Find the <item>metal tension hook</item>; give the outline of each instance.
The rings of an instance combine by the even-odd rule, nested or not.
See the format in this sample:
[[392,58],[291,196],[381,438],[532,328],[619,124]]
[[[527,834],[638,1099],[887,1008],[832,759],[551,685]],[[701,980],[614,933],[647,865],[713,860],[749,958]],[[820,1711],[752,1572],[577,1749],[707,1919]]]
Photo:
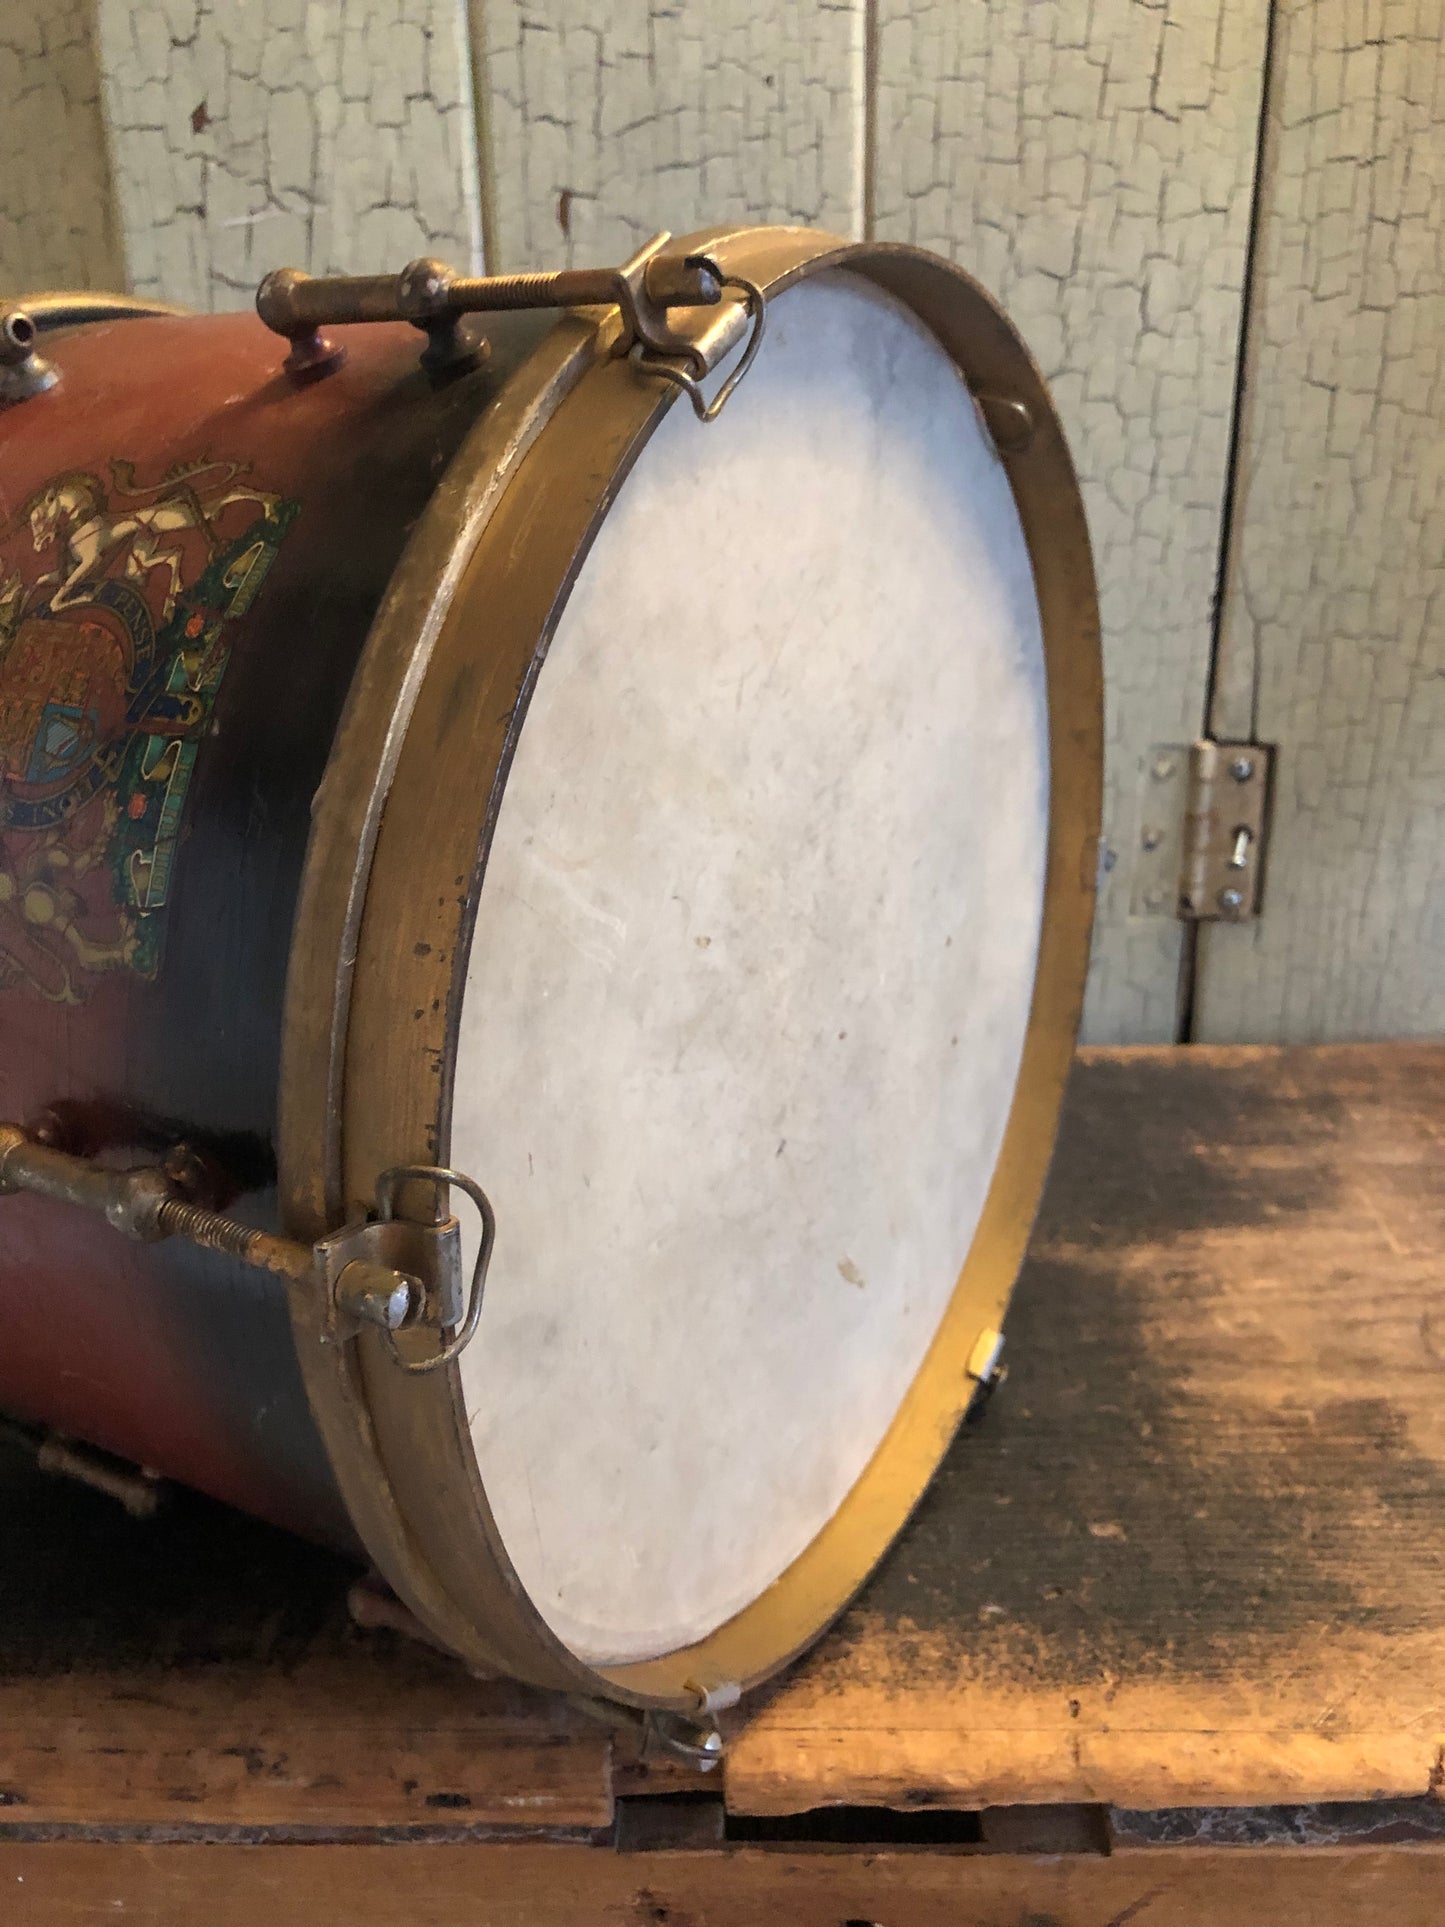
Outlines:
[[[662,231],[620,267],[467,277],[440,260],[418,259],[396,274],[316,278],[290,268],[269,273],[257,288],[256,307],[261,320],[290,344],[283,368],[296,379],[313,379],[339,367],[346,351],[324,331],[331,327],[377,322],[409,322],[429,338],[421,360],[433,373],[473,365],[489,351],[487,342],[466,330],[468,317],[511,310],[617,307],[621,323],[615,350],[687,392],[700,421],[713,421],[755,358],[763,333],[764,295],[755,282],[725,272],[708,254],[669,252],[670,235]],[[751,326],[741,361],[710,403],[698,386],[731,353]]]
[[397,1346],[394,1326],[385,1332],[395,1361],[410,1374],[430,1373],[455,1360],[472,1340],[479,1322],[486,1280],[495,1241],[495,1213],[486,1192],[476,1182],[456,1169],[426,1166],[398,1166],[385,1171],[378,1180],[376,1197],[379,1224],[396,1222],[396,1199],[401,1186],[409,1181],[456,1187],[464,1191],[477,1209],[481,1225],[481,1239],[464,1308],[454,1288],[459,1272],[448,1266],[442,1292],[438,1294],[434,1324],[446,1334],[441,1350],[421,1358],[407,1357]]
[[[742,296],[742,311],[751,323],[745,348],[736,366],[726,378],[711,401],[707,401],[698,375],[690,368],[655,354],[650,355],[641,340],[634,342],[629,357],[644,368],[681,388],[687,396],[699,421],[703,423],[713,422],[751,367],[761,346],[765,325],[765,297],[757,284],[741,276],[722,276],[714,264],[709,263],[720,276],[720,287],[736,289]],[[721,357],[717,354],[701,372],[708,373]]]
[[[309,1244],[245,1224],[188,1197],[184,1173],[196,1160],[180,1146],[161,1164],[115,1169],[45,1144],[15,1124],[0,1124],[0,1194],[24,1192],[100,1214],[118,1232],[142,1243],[177,1238],[198,1248],[218,1252],[283,1279],[291,1289],[320,1293],[323,1340],[341,1343],[369,1326],[382,1332],[397,1364],[409,1374],[427,1373],[455,1360],[476,1333],[495,1234],[495,1215],[482,1187],[458,1171],[430,1166],[398,1166],[378,1178],[375,1214]],[[460,1285],[460,1230],[454,1217],[425,1223],[398,1215],[400,1187],[410,1182],[463,1189],[481,1217],[482,1239],[465,1302]],[[437,1331],[443,1342],[435,1353],[415,1355],[398,1347],[398,1332]]]

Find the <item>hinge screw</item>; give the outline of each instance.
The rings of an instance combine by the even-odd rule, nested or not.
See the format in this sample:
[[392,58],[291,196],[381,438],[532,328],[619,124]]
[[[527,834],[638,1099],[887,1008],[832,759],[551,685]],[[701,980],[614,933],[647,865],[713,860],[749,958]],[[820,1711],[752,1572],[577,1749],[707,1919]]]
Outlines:
[[1253,759],[1245,756],[1239,756],[1232,763],[1229,771],[1236,782],[1244,783],[1250,780],[1255,771],[1255,765]]
[[1237,911],[1242,908],[1244,900],[1243,894],[1236,888],[1227,888],[1219,891],[1217,900],[1221,908],[1230,912]]
[[1172,757],[1161,755],[1155,759],[1152,768],[1152,773],[1156,780],[1163,781],[1168,779],[1174,772],[1176,764]]

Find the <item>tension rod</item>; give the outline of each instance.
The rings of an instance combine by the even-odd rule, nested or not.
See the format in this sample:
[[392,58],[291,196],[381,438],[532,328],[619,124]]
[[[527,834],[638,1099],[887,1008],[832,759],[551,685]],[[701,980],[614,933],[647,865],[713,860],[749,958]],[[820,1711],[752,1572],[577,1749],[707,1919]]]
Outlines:
[[[284,1279],[289,1286],[320,1288],[328,1339],[346,1339],[364,1324],[381,1328],[404,1371],[426,1373],[457,1358],[476,1332],[495,1229],[492,1207],[480,1187],[461,1173],[433,1166],[403,1166],[384,1172],[378,1180],[376,1216],[309,1244],[253,1227],[190,1200],[177,1184],[174,1168],[185,1161],[177,1151],[168,1163],[115,1170],[42,1143],[18,1125],[0,1122],[0,1195],[22,1192],[96,1213],[122,1234],[141,1243],[176,1238]],[[398,1214],[399,1193],[406,1184],[465,1190],[482,1220],[482,1238],[469,1292],[462,1297],[457,1221],[418,1222]],[[414,1355],[397,1349],[395,1333],[426,1326],[444,1337],[440,1348]]]
[[[310,380],[339,366],[346,352],[324,331],[331,326],[408,321],[429,336],[421,362],[434,373],[474,364],[488,353],[487,342],[463,329],[466,317],[503,311],[616,306],[623,322],[617,347],[686,391],[700,419],[712,420],[758,351],[764,323],[764,295],[754,282],[726,272],[706,253],[669,251],[670,235],[663,231],[621,266],[479,277],[462,276],[442,260],[417,259],[396,274],[316,278],[289,267],[268,274],[257,289],[256,308],[263,323],[290,343],[284,367],[293,377]],[[704,403],[696,387],[742,339],[746,330],[749,340],[741,362],[713,404]],[[673,322],[673,311],[688,311],[694,318],[688,327]],[[700,324],[699,310],[716,310],[715,316]]]

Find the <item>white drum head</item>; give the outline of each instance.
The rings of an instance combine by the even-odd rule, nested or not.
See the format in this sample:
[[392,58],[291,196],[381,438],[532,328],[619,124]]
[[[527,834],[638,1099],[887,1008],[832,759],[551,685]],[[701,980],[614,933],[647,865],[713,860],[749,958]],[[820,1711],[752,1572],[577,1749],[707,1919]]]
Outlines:
[[520,736],[483,885],[459,1032],[451,1160],[484,1182],[497,1209],[497,1241],[481,1328],[460,1366],[479,1472],[509,1557],[538,1610],[567,1647],[593,1665],[652,1657],[699,1639],[759,1596],[825,1526],[883,1438],[933,1338],[973,1238],[1004,1134],[1029,1014],[1040,928],[1049,807],[1042,635],[1028,556],[1008,482],[952,361],[908,310],[861,279],[837,271],[796,286],[773,302],[760,360],[712,427],[674,405],[621,489],[564,610]]

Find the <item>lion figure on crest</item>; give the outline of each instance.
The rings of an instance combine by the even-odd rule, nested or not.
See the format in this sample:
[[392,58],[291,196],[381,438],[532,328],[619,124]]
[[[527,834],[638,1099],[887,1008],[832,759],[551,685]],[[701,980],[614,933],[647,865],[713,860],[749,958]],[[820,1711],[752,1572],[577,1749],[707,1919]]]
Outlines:
[[[135,488],[130,464],[111,463],[112,490],[108,491],[96,475],[78,470],[59,476],[40,489],[22,508],[36,553],[59,547],[59,564],[39,580],[56,585],[47,602],[52,614],[85,602],[121,553],[125,578],[141,584],[157,569],[166,572],[160,623],[168,622],[184,582],[185,534],[199,532],[210,555],[222,545],[216,524],[230,506],[254,503],[265,518],[274,519],[280,497],[239,483],[240,465],[221,462],[203,462],[147,487]],[[112,494],[125,499],[123,505],[112,506]]]

